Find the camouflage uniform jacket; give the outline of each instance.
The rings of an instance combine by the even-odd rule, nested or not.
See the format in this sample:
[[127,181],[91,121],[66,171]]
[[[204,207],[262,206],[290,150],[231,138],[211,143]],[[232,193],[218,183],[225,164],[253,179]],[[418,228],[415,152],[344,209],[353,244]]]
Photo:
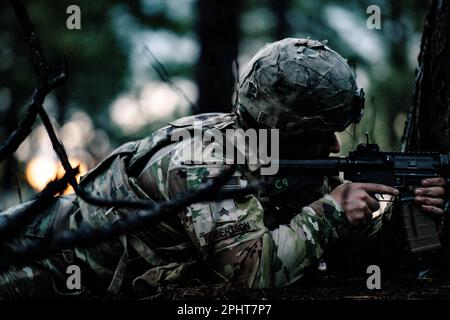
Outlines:
[[[337,240],[348,225],[341,208],[328,193],[330,188],[326,183],[317,189],[314,201],[301,205],[303,194],[297,194],[288,201],[293,205],[294,210],[285,222],[267,226],[266,216],[270,216],[272,209],[265,204],[263,192],[224,201],[197,203],[187,207],[184,211],[167,216],[163,221],[143,230],[88,248],[74,248],[60,253],[24,268],[12,269],[0,275],[0,297],[24,297],[33,296],[39,292],[52,291],[62,294],[73,294],[65,288],[66,269],[69,264],[76,264],[81,267],[83,278],[82,284],[85,293],[100,294],[106,290],[114,294],[130,288],[135,290],[167,284],[200,279],[233,281],[254,288],[280,287],[293,283],[304,275],[305,270],[317,262],[329,244]],[[210,162],[206,164],[190,164],[185,161],[186,150],[196,146],[203,150],[209,145],[196,136],[176,142],[170,139],[181,130],[192,130],[194,120],[202,120],[202,128],[215,128],[222,131],[228,128],[239,128],[235,114],[208,114],[179,119],[144,139],[121,146],[82,179],[81,184],[85,189],[100,197],[119,199],[152,199],[156,201],[169,200],[181,192],[196,190],[203,181],[218,174],[225,164]],[[46,237],[65,229],[77,229],[82,222],[94,225],[111,223],[126,216],[136,214],[139,210],[96,207],[85,202],[75,195],[61,197],[24,230],[23,239],[10,241],[13,248],[19,241],[31,241],[36,237]],[[225,187],[241,187],[254,180],[260,179],[258,166],[251,167],[242,165]]]

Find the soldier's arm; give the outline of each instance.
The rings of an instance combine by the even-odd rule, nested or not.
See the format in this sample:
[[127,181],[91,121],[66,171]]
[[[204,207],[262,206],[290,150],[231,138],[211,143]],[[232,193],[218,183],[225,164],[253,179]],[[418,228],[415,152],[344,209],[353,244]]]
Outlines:
[[[264,224],[264,208],[255,196],[250,196],[217,202],[205,202],[191,205],[180,215],[187,231],[212,272],[227,280],[245,283],[246,286],[259,288],[284,286],[297,280],[303,276],[305,269],[319,259],[327,246],[339,237],[339,228],[349,226],[340,207],[331,197],[327,195],[301,210],[289,223],[270,231]],[[154,175],[156,185],[165,186],[165,196],[169,199],[182,192],[196,190],[204,179],[212,178],[220,172],[220,166],[184,166],[170,169],[167,175]],[[237,188],[245,179],[237,173],[233,180]],[[153,172],[159,172],[154,167]]]
[[253,282],[253,287],[281,286],[292,283],[299,279],[303,276],[306,269],[317,262],[322,256],[325,250],[332,243],[339,239],[342,235],[346,235],[351,228],[340,207],[330,195],[325,195],[308,206],[303,207],[301,211],[291,219],[289,224],[281,225],[277,228],[264,234],[263,245],[263,252],[270,253],[262,256],[259,271]]
[[[399,268],[407,260],[409,255],[402,221],[401,220],[401,207],[400,202],[395,201],[388,205],[382,213],[375,218],[370,220],[368,224],[352,233],[351,236],[346,238],[346,244],[343,246],[347,252],[351,252],[352,259],[351,266],[356,271],[365,271],[368,265],[376,264],[380,266],[384,272],[392,272]],[[438,215],[442,214],[442,209],[444,202],[443,196],[445,192],[444,188],[445,180],[441,178],[427,179],[422,182],[422,187],[417,190],[423,193],[416,196],[416,202],[421,205],[423,210],[428,213]],[[338,259],[333,259],[336,265],[339,267],[340,254],[339,250],[334,250],[334,255]],[[347,260],[345,268],[349,268],[349,264]]]

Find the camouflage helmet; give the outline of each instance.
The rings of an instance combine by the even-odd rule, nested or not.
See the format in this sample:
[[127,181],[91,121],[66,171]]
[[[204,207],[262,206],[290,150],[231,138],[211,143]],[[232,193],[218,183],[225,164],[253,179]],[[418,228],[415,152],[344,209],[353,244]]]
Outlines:
[[234,108],[244,126],[280,129],[280,135],[296,135],[308,133],[322,133],[342,131],[350,124],[360,122],[364,105],[364,93],[362,89],[358,91],[354,76],[345,59],[337,53],[326,46],[324,42],[307,39],[288,38],[267,45],[258,51],[240,77],[238,88],[238,102]]

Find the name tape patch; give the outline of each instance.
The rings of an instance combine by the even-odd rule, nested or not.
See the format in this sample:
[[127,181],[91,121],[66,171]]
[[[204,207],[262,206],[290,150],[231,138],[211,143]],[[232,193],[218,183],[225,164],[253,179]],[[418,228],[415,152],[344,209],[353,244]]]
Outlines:
[[246,222],[241,222],[230,225],[220,228],[218,228],[210,232],[201,235],[200,239],[201,245],[205,245],[225,239],[237,236],[237,235],[252,231],[257,229],[256,224],[252,221],[244,221]]

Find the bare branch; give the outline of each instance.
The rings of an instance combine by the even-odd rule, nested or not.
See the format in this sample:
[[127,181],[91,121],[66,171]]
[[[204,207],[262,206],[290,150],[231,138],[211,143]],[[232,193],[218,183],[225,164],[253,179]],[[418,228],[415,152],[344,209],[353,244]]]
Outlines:
[[[24,203],[18,209],[17,207],[5,211],[0,214],[0,242],[10,238],[24,225],[26,224],[39,212],[54,201],[56,195],[62,192],[68,186],[69,174],[66,174],[62,179],[53,181],[48,184],[41,193],[35,196],[35,200]],[[73,171],[73,174],[78,173],[78,168]]]
[[[50,69],[46,64],[36,31],[30,21],[26,9],[20,0],[11,0],[17,16],[28,41],[32,56],[32,61],[38,81],[27,116],[16,131],[0,149],[0,160],[5,157],[11,155],[29,134],[38,112],[42,120],[52,144],[54,150],[58,156],[65,171],[63,179],[51,183],[31,201],[23,204],[21,208],[15,208],[12,215],[7,211],[0,215],[0,241],[11,238],[43,208],[51,204],[57,194],[70,184],[81,199],[93,205],[109,207],[122,207],[144,209],[137,214],[111,224],[106,224],[99,228],[93,228],[85,221],[77,231],[67,231],[49,238],[30,241],[20,241],[21,237],[13,239],[24,245],[14,246],[7,242],[0,245],[0,269],[5,269],[13,265],[19,265],[37,258],[42,258],[58,250],[75,246],[89,246],[145,227],[163,218],[167,214],[172,214],[178,212],[189,205],[198,202],[233,198],[255,192],[261,186],[257,184],[236,190],[220,190],[221,186],[228,180],[235,171],[235,167],[231,166],[214,179],[203,185],[197,191],[179,195],[174,199],[160,204],[150,200],[104,199],[93,196],[79,185],[75,178],[79,170],[71,167],[66,151],[56,134],[49,117],[42,104],[47,94],[56,87],[62,84],[67,79],[67,67],[63,59],[63,69],[54,77],[50,77]],[[167,83],[174,86],[163,66],[159,63],[160,74]]]
[[228,180],[234,171],[234,167],[226,170],[215,179],[206,183],[195,192],[191,192],[180,195],[172,200],[158,204],[152,209],[147,211],[143,211],[125,218],[120,219],[112,224],[105,224],[104,226],[94,228],[85,222],[76,230],[72,231],[65,231],[56,235],[52,238],[35,240],[31,242],[23,241],[24,245],[17,247],[12,247],[5,244],[0,250],[0,255],[3,259],[0,262],[0,270],[4,270],[12,266],[19,266],[30,261],[45,257],[62,249],[77,247],[88,247],[110,239],[115,238],[120,235],[137,231],[145,228],[161,220],[168,214],[174,214],[194,203],[227,199],[252,193],[256,191],[260,184],[250,186],[236,190],[219,190],[222,185]]

